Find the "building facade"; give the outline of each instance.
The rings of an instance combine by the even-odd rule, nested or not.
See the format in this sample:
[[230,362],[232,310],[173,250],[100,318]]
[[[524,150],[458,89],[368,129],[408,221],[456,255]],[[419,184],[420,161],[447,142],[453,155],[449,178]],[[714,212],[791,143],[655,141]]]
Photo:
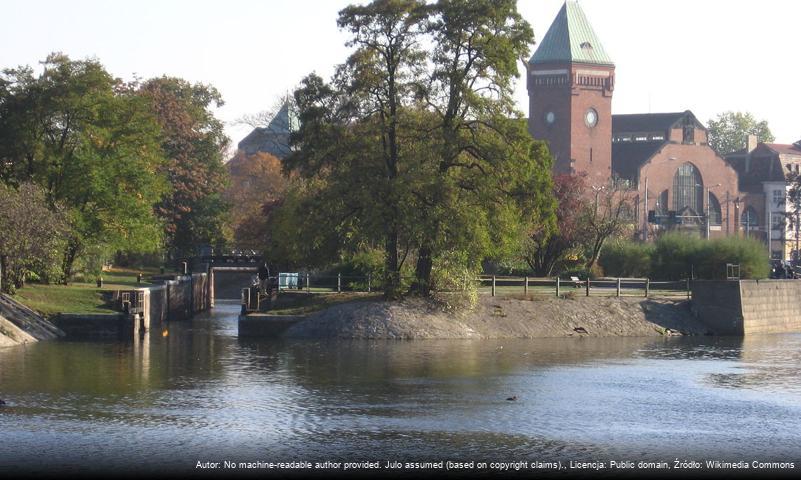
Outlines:
[[615,81],[615,66],[577,2],[566,1],[529,62],[527,83],[529,95],[529,130],[534,138],[547,141],[553,156],[555,173],[583,173],[593,188],[626,188],[635,200],[634,211],[639,234],[646,239],[665,230],[676,229],[713,237],[736,234],[741,205],[737,171],[709,146],[707,130],[690,111],[671,113],[612,115],[612,99]]
[[738,173],[743,208],[740,219],[740,230],[743,235],[757,237],[767,242],[769,237],[771,257],[775,259],[794,260],[801,260],[801,237],[798,232],[801,228],[801,200],[791,194],[792,180],[801,174],[801,140],[793,144],[758,143],[756,137],[748,136],[745,149],[727,155],[726,159]]

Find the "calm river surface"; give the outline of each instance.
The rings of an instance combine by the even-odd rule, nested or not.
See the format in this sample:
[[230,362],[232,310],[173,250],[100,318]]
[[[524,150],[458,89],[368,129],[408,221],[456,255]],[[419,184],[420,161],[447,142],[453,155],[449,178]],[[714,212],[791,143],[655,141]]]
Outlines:
[[123,467],[137,469],[194,469],[197,461],[404,460],[675,460],[780,460],[801,461],[801,334],[746,338],[593,339],[378,342],[288,342],[237,339],[237,305],[224,304],[190,322],[171,322],[167,336],[158,330],[141,342],[54,342],[0,349],[0,395],[9,405],[0,410],[0,473]]

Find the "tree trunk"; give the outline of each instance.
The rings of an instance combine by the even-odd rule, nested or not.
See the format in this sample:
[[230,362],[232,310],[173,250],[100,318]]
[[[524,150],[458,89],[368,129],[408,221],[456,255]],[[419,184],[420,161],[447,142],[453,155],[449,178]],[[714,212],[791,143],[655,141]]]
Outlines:
[[62,281],[63,285],[68,285],[73,273],[73,265],[80,247],[76,239],[71,239],[68,244],[64,257],[63,266],[63,277]]
[[8,270],[7,261],[7,255],[0,255],[0,292],[11,293],[11,286],[9,282]]
[[605,241],[605,237],[596,241],[593,246],[592,253],[591,257],[586,266],[588,273],[592,269],[597,262],[599,258],[603,245]]
[[387,236],[385,242],[385,260],[384,297],[387,299],[394,299],[399,296],[400,284],[399,258],[398,255],[398,240],[397,225],[393,223],[387,228]]
[[433,265],[432,250],[428,247],[422,247],[419,251],[416,266],[415,277],[415,281],[411,287],[411,291],[426,296],[430,295],[432,288],[431,274]]

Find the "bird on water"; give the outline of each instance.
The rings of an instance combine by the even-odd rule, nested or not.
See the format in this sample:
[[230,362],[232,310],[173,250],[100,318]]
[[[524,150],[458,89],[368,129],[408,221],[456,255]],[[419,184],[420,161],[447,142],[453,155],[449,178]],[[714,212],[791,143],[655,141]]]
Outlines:
[[0,399],[0,407],[5,406],[8,404],[2,399]]
[[516,396],[509,397],[505,400],[510,401],[515,401],[517,400],[517,396],[515,395]]

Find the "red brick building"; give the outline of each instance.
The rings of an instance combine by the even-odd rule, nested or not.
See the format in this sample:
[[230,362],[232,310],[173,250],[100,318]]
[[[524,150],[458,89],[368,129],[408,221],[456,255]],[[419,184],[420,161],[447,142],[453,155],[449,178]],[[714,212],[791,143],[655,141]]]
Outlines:
[[534,138],[546,140],[555,159],[554,170],[560,173],[585,173],[591,186],[597,189],[615,186],[631,189],[636,202],[634,210],[638,229],[644,238],[669,228],[691,231],[712,237],[737,233],[739,209],[738,173],[708,145],[707,130],[690,111],[672,113],[612,115],[611,105],[615,81],[615,67],[577,2],[567,0],[529,61],[527,85],[529,93],[529,130]]

